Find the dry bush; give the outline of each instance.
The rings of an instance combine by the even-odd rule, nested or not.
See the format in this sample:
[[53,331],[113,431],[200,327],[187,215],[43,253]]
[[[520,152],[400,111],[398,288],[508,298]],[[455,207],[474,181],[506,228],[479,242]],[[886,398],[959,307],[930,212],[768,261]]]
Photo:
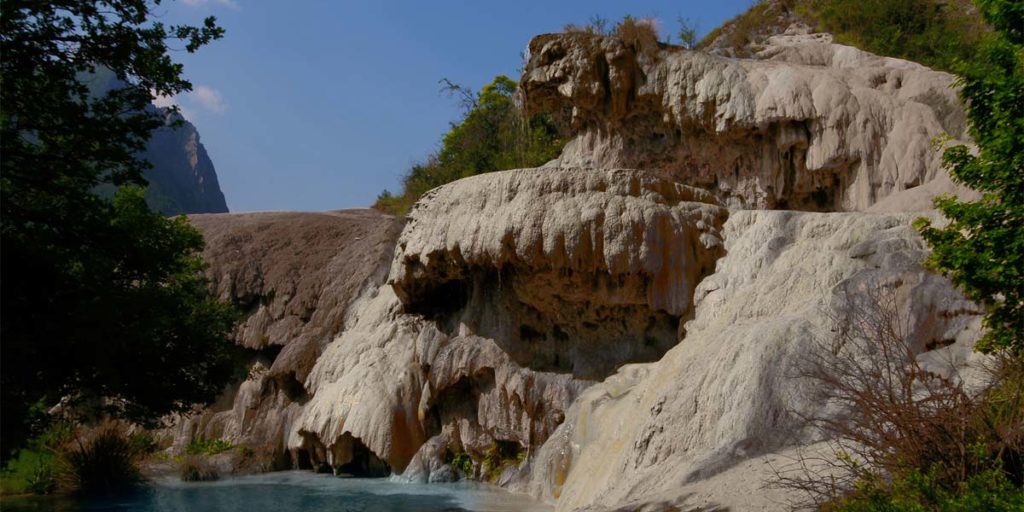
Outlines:
[[199,455],[186,455],[181,460],[179,466],[179,475],[181,480],[187,482],[201,482],[218,480],[220,476],[217,468],[204,457]]
[[660,48],[656,25],[654,20],[650,18],[638,19],[628,15],[614,27],[613,35],[628,46],[630,46],[639,53],[646,53],[655,52]]
[[659,37],[655,18],[637,18],[627,14],[623,19],[613,26],[609,24],[607,19],[597,16],[593,16],[586,25],[566,24],[562,30],[567,33],[586,34],[597,36],[612,37],[619,40],[639,53],[651,54],[655,52],[660,48]]
[[611,36],[613,32],[609,24],[607,19],[597,15],[593,15],[588,21],[588,23],[581,25],[571,24],[567,24],[563,27],[563,31],[567,33],[579,33],[602,36]]
[[833,314],[831,336],[818,340],[814,350],[805,351],[796,365],[798,377],[808,381],[812,403],[825,405],[818,413],[796,415],[830,442],[830,452],[823,455],[802,453],[789,465],[776,469],[776,485],[803,493],[807,500],[794,504],[797,508],[821,506],[849,494],[865,482],[885,482],[914,471],[927,475],[949,492],[957,493],[959,484],[984,471],[994,468],[1004,470],[1011,481],[1020,486],[1022,449],[1024,445],[1021,362],[1008,357],[996,360],[990,368],[990,387],[980,390],[968,390],[951,362],[949,376],[938,375],[923,367],[916,357],[923,347],[910,346],[908,316],[900,309],[895,285],[880,285],[861,292],[848,292],[843,295],[842,314]]
[[87,494],[114,494],[139,484],[142,480],[138,467],[138,462],[141,455],[139,444],[126,434],[125,425],[115,422],[110,422],[90,431],[80,431],[77,435],[58,450],[58,463],[57,470],[59,487],[66,491]]

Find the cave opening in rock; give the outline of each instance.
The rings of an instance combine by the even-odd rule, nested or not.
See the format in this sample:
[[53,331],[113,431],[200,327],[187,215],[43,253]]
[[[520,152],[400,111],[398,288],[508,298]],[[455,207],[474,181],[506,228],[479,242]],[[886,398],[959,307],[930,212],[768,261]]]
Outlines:
[[412,314],[419,314],[430,319],[436,319],[445,317],[465,307],[469,298],[469,289],[467,283],[460,279],[451,279],[439,284],[424,288],[414,301],[406,305],[406,312]]
[[494,370],[490,368],[485,368],[470,376],[464,375],[451,385],[439,390],[430,405],[426,418],[426,428],[429,438],[441,433],[444,425],[464,419],[475,424],[478,420],[477,407],[480,396],[493,388],[495,381]]
[[351,453],[351,460],[347,462],[334,467],[334,474],[338,476],[345,476],[365,478],[381,478],[390,476],[391,472],[391,468],[389,464],[381,459],[371,450],[357,438],[352,438]]
[[509,264],[498,269],[473,267],[459,271],[462,278],[436,282],[420,281],[405,306],[407,313],[418,313],[437,322],[440,329],[453,335],[464,327],[474,334],[491,339],[519,365],[537,371],[570,374],[582,379],[600,380],[615,372],[621,364],[655,361],[678,342],[679,326],[684,317],[653,308],[647,303],[645,278],[640,276],[570,271],[565,269],[522,269]]

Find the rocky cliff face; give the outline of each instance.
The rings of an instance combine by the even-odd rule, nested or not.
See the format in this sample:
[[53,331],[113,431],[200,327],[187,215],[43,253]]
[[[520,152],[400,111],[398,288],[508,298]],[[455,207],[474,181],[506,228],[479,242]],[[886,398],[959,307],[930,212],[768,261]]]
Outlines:
[[210,264],[207,273],[217,295],[236,304],[246,316],[235,332],[235,341],[256,353],[247,379],[225,393],[220,402],[203,413],[179,422],[173,434],[179,447],[194,437],[209,439],[226,438],[234,442],[263,448],[273,465],[278,469],[291,466],[285,452],[292,421],[310,395],[304,384],[318,357],[346,324],[353,302],[362,294],[375,289],[384,280],[401,222],[372,210],[353,210],[344,212],[300,213],[283,212],[193,215],[189,221],[203,233],[206,243],[204,258]]
[[[731,488],[772,478],[772,468],[762,463],[753,467],[750,461],[791,446],[805,445],[819,439],[796,418],[822,414],[823,404],[814,401],[795,364],[809,351],[820,350],[833,325],[830,320],[847,314],[846,293],[861,294],[882,286],[892,289],[908,327],[909,343],[918,349],[941,346],[939,359],[966,363],[977,332],[980,310],[964,300],[948,281],[925,271],[917,264],[926,254],[925,245],[909,225],[914,215],[837,214],[755,211],[733,212],[723,228],[726,256],[719,260],[716,272],[701,282],[696,291],[696,314],[683,339],[656,364],[624,366],[615,376],[588,389],[572,406],[563,424],[537,454],[530,489],[558,503],[559,511],[597,504],[609,507],[657,498],[660,503],[683,507],[714,504],[734,510],[747,510],[768,504],[763,490],[755,498]],[[709,489],[705,480],[717,476],[721,482]]]
[[[151,209],[169,215],[196,213],[227,213],[228,209],[213,164],[200,140],[196,127],[180,115],[168,113],[167,109],[149,105],[147,112],[164,119],[164,126],[153,131],[145,149],[138,157],[152,165],[143,175],[147,181],[146,200]],[[100,67],[93,72],[79,77],[94,96],[104,96],[108,91],[124,87],[122,83],[110,69]],[[106,185],[99,190],[101,194],[113,194],[112,185]]]
[[[223,213],[229,211],[219,184],[214,166],[200,140],[198,132],[194,125],[177,115],[167,114],[167,125],[154,131],[142,156],[153,167],[144,174],[149,183],[146,196],[148,204],[155,210],[168,215],[196,213]],[[171,126],[173,121],[181,121],[181,126]]]
[[206,235],[214,287],[249,311],[237,335],[238,343],[262,351],[248,378],[212,409],[177,424],[178,445],[198,435],[271,448],[279,466],[293,466],[361,475],[394,474],[411,481],[443,481],[472,476],[533,494],[567,510],[783,509],[786,495],[763,487],[774,460],[823,439],[794,420],[792,414],[820,411],[806,381],[793,376],[794,360],[819,349],[834,320],[850,313],[849,298],[881,288],[891,290],[912,345],[924,358],[967,369],[978,362],[970,349],[979,329],[979,312],[946,280],[920,268],[928,249],[909,224],[919,213],[874,213],[925,208],[935,192],[954,191],[929,140],[942,132],[963,138],[964,120],[947,76],[907,62],[875,57],[806,33],[776,38],[752,61],[679,50],[641,51],[610,39],[572,33],[536,37],[522,83],[527,107],[557,109],[578,133],[559,159],[545,167],[491,173],[457,181],[427,193],[404,221],[365,211],[325,213],[193,216]]
[[885,198],[942,178],[940,154],[931,147],[932,139],[946,133],[955,140],[964,139],[965,122],[950,75],[906,61],[875,56],[850,47],[832,44],[828,35],[786,35],[773,37],[755,59],[737,59],[678,48],[636,49],[616,39],[586,34],[553,34],[536,37],[529,45],[529,60],[520,83],[528,110],[559,112],[578,134],[553,164],[600,168],[629,167],[656,170],[687,185],[708,189],[731,208],[863,211]]

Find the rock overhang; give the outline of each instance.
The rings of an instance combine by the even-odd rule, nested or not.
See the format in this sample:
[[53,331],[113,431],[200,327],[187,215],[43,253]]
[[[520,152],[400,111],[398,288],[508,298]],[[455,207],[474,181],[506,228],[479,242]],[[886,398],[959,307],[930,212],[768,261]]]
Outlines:
[[[677,341],[679,320],[690,314],[693,291],[700,279],[714,269],[714,262],[722,253],[718,230],[728,214],[708,193],[673,182],[655,173],[626,169],[537,168],[497,172],[464,179],[431,191],[414,207],[398,244],[389,281],[408,313],[420,313],[443,322],[449,331],[461,324],[484,336],[506,342],[504,348],[521,364],[534,369],[566,371],[588,378],[603,377],[621,363],[655,359]],[[608,348],[613,354],[595,359],[586,347]]]

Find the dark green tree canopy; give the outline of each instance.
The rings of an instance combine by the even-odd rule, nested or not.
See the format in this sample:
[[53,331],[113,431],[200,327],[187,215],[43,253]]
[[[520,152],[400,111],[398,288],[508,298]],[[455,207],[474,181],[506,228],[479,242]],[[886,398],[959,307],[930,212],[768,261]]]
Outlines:
[[[0,248],[3,320],[0,334],[4,457],[22,440],[29,408],[52,405],[61,399],[102,404],[107,413],[143,422],[212,399],[231,376],[228,336],[235,316],[228,306],[212,299],[201,276],[202,237],[183,219],[166,219],[147,210],[140,189],[146,164],[137,158],[152,130],[165,122],[149,105],[154,95],[172,95],[192,88],[168,53],[179,48],[192,52],[224,33],[210,17],[201,27],[168,26],[150,19],[158,0],[6,0],[0,3]],[[97,91],[87,77],[111,72],[121,86]],[[120,187],[114,199],[101,198],[94,192],[100,185]]]
[[988,23],[997,30],[983,39],[976,58],[958,63],[959,82],[971,125],[971,134],[977,145],[976,153],[963,146],[950,147],[943,156],[954,180],[984,193],[979,201],[968,202],[949,197],[937,200],[937,206],[950,221],[948,226],[940,229],[921,221],[922,233],[934,250],[930,261],[935,268],[949,275],[971,298],[987,308],[985,322],[988,332],[979,344],[979,349],[986,351],[1009,349],[1019,356],[1024,354],[1024,3],[1017,0],[979,0],[977,4]]

